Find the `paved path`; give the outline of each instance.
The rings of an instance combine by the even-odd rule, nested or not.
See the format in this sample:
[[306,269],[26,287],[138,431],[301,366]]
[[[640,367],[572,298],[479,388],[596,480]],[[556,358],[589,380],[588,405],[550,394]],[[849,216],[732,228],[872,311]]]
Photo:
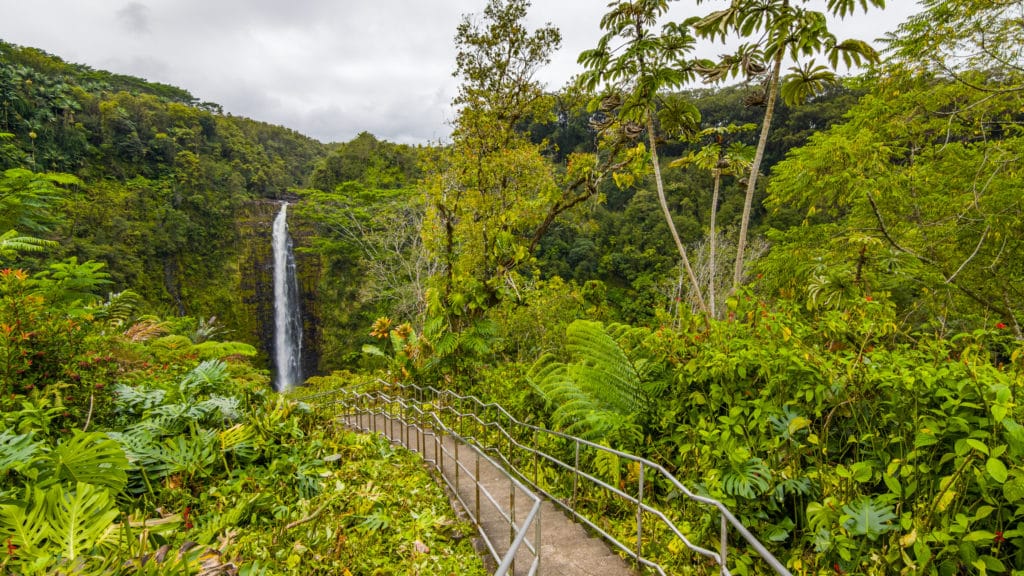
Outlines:
[[[389,420],[382,416],[357,418],[352,416],[345,418],[347,426],[361,430],[376,430],[392,440],[420,453],[425,459],[442,462],[442,472],[449,485],[456,488],[463,506],[472,514],[481,518],[482,529],[500,557],[504,556],[514,535],[499,509],[513,511],[515,524],[521,526],[534,503],[533,499],[513,485],[505,474],[469,447],[446,436],[438,440],[435,434],[428,430],[422,433],[417,428],[404,426],[399,420]],[[625,576],[634,574],[633,570],[601,540],[590,536],[580,525],[572,521],[546,499],[542,504],[540,515],[541,532],[539,574],[543,576]],[[527,575],[534,557],[534,553],[522,546],[516,556],[514,575]],[[531,526],[526,538],[536,550],[536,533]],[[480,488],[472,479],[478,477]]]

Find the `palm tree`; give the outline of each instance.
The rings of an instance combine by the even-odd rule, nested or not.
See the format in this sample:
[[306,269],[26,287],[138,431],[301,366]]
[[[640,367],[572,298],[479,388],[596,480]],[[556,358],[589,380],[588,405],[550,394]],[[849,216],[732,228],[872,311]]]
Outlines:
[[[680,87],[695,77],[694,64],[685,58],[693,48],[695,40],[684,26],[674,23],[666,24],[659,35],[650,30],[668,9],[668,0],[637,0],[611,4],[611,10],[603,16],[600,25],[606,32],[600,39],[596,48],[582,52],[578,60],[587,70],[578,81],[585,90],[593,92],[603,88],[606,102],[615,99],[618,109],[618,117],[626,132],[646,130],[657,193],[664,216],[701,310],[707,318],[709,313],[697,278],[693,271],[686,249],[679,236],[666,199],[658,156],[654,117],[663,91]],[[674,107],[676,125],[699,126],[699,112],[690,104]],[[622,46],[611,46],[615,40],[622,40]],[[664,110],[672,112],[673,106]]]
[[[878,60],[877,52],[865,42],[853,39],[840,41],[827,30],[826,14],[802,7],[811,0],[732,0],[729,7],[709,14],[695,24],[696,33],[703,37],[725,41],[729,35],[736,34],[743,38],[758,38],[754,42],[742,44],[734,54],[724,57],[718,64],[702,68],[701,73],[708,81],[718,81],[730,76],[742,75],[749,80],[759,80],[765,87],[763,98],[765,112],[747,186],[737,247],[732,290],[738,288],[743,278],[744,258],[753,199],[780,88],[788,103],[796,104],[812,96],[835,77],[833,71],[841,59],[847,67]],[[828,0],[827,12],[841,18],[853,13],[858,5],[866,11],[869,4],[884,9],[884,0]],[[824,52],[832,69],[816,65],[813,60],[803,66],[793,66],[791,75],[782,76],[782,65],[787,56],[794,61]]]

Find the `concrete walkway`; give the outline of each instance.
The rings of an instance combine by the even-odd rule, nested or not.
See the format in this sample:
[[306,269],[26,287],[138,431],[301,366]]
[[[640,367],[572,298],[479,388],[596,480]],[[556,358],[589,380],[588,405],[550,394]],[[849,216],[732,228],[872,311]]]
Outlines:
[[[510,513],[514,524],[521,527],[534,503],[532,498],[514,485],[502,471],[478,455],[476,451],[449,436],[438,438],[431,430],[423,431],[379,415],[373,418],[349,416],[344,420],[349,427],[364,431],[378,431],[393,441],[419,453],[426,459],[441,463],[441,471],[448,484],[457,491],[461,504],[451,494],[454,505],[467,507],[466,512],[479,518],[482,529],[500,557],[504,557],[514,536],[505,515]],[[545,576],[625,576],[636,574],[622,558],[612,552],[602,540],[590,536],[582,526],[572,521],[550,502],[543,500],[540,513],[539,574]],[[516,555],[513,574],[527,575],[535,554],[524,545]],[[537,549],[535,525],[527,529],[527,540],[533,549]]]

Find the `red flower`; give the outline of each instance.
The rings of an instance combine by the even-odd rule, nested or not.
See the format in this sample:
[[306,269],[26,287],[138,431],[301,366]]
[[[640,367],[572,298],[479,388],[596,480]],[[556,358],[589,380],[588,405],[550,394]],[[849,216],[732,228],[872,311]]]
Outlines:
[[1003,531],[996,531],[993,539],[995,543],[999,544],[1000,543],[1005,542],[1005,539],[1003,535]]
[[873,301],[873,298],[869,295],[870,296],[865,296],[865,301],[869,302]]
[[187,505],[184,509],[182,514],[184,522],[184,526],[186,530],[193,528],[193,524],[190,520],[190,516],[191,510]]
[[833,566],[834,571],[838,574],[843,574],[844,572],[836,561]]
[[1005,324],[1006,323],[1000,322],[995,325],[996,328],[1001,330],[1006,328],[1008,326]]

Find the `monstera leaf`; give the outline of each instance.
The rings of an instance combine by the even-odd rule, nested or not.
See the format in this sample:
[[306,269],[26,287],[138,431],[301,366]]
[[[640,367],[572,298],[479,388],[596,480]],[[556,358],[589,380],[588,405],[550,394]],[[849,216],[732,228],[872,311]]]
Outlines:
[[66,492],[59,486],[51,487],[45,499],[48,510],[47,516],[51,527],[51,540],[63,558],[72,560],[83,554],[89,553],[112,537],[116,535],[116,528],[113,523],[120,513],[109,491],[91,484],[78,482],[73,492]]
[[875,540],[879,536],[893,529],[893,525],[889,522],[896,518],[890,505],[880,503],[869,497],[861,496],[849,504],[843,506],[842,510],[844,514],[843,525],[853,536],[866,536],[871,540]]
[[41,558],[59,558],[70,561],[83,555],[93,553],[100,547],[113,544],[118,535],[118,527],[113,523],[119,514],[113,497],[108,489],[90,484],[79,482],[71,489],[58,483],[45,488],[34,487],[28,494],[26,503],[0,505],[0,538],[18,552],[12,559],[21,564],[34,563]]
[[117,492],[123,489],[127,482],[127,476],[125,471],[129,464],[126,455],[118,443],[104,434],[99,432],[91,433],[76,432],[72,438],[58,445],[47,457],[48,471],[40,476],[42,485],[56,481],[75,483],[80,482],[109,488]]
[[728,494],[753,499],[767,492],[771,481],[771,472],[761,459],[754,457],[739,465],[733,465],[722,476],[722,488]]
[[[33,557],[43,553],[50,533],[50,525],[45,513],[45,506],[39,505],[30,505],[26,507],[24,503],[0,504],[0,540],[11,545],[16,546],[20,557]],[[31,500],[32,504],[42,501],[45,496],[44,490],[34,489]]]

